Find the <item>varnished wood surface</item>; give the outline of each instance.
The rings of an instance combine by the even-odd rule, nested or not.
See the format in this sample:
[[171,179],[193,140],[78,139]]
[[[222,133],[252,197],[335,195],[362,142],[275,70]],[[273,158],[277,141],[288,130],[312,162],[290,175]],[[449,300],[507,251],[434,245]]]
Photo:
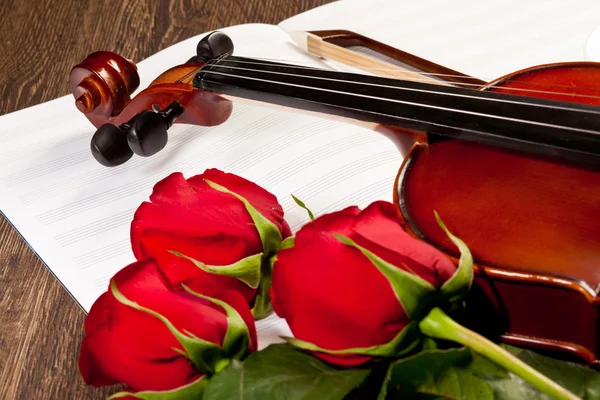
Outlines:
[[[308,9],[327,3],[332,0],[207,0],[203,1],[159,0],[86,1],[82,0],[0,0],[0,115],[14,111],[68,94],[68,76],[70,68],[92,51],[103,49],[117,52],[137,61],[186,38],[225,26],[253,22],[274,23]],[[83,334],[84,313],[75,303],[5,219],[0,216],[0,399],[101,399],[113,391],[86,387],[77,369],[78,350]]]

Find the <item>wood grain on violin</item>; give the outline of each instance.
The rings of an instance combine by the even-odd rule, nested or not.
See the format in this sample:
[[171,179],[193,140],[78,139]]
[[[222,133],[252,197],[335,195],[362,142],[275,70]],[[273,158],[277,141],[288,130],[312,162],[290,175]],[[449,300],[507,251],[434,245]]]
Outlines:
[[[224,26],[254,22],[277,23],[283,19],[326,3],[331,0],[249,0],[245,1],[221,0],[187,1],[125,0],[118,3],[91,1],[19,1],[3,0],[0,6],[0,27],[3,39],[0,43],[0,114],[4,114],[69,94],[68,71],[89,53],[99,49],[110,49],[126,55],[130,60],[140,60],[186,38]],[[5,219],[0,218],[0,392],[3,399],[102,399],[115,390],[87,388],[80,377],[77,368],[78,351],[83,334],[84,313]]]
[[[452,222],[454,231],[469,244],[477,263],[477,284],[486,295],[477,300],[490,303],[487,313],[477,313],[490,316],[474,323],[481,327],[485,324],[498,324],[498,330],[509,343],[568,353],[588,363],[598,364],[600,340],[598,313],[600,278],[600,226],[594,217],[600,215],[600,169],[597,164],[583,168],[552,160],[528,157],[518,152],[510,152],[487,146],[459,141],[448,141],[414,146],[399,173],[395,194],[408,230],[452,254],[452,245],[436,231],[436,223],[428,211],[434,209]],[[551,98],[600,106],[600,89],[594,84],[600,76],[600,65],[592,63],[566,63],[532,68],[499,79],[483,89],[513,94],[517,89],[521,95]]]

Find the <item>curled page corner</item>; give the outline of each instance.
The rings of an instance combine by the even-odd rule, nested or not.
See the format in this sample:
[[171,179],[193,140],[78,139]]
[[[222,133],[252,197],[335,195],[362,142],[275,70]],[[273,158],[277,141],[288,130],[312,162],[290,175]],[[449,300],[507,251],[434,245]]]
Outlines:
[[600,24],[590,35],[587,39],[585,47],[585,60],[589,61],[600,62]]

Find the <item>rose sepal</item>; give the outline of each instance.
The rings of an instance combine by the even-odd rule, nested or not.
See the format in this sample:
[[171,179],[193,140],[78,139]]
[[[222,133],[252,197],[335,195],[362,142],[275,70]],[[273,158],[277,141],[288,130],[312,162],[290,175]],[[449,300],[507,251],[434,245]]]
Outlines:
[[243,203],[253,222],[260,236],[263,247],[263,253],[266,255],[271,255],[279,250],[282,240],[282,236],[280,231],[275,224],[263,215],[244,197],[230,190],[225,187],[207,179],[203,179],[209,186],[218,191],[232,195]]
[[[204,340],[185,330],[183,332],[178,330],[166,317],[155,311],[142,306],[135,302],[128,299],[120,292],[113,278],[110,284],[110,289],[115,299],[121,303],[137,310],[151,315],[161,321],[173,335],[184,349],[174,348],[172,349],[181,354],[192,361],[205,375],[211,376],[223,368],[229,363],[231,350],[226,346],[240,347],[235,345],[239,339],[238,337],[241,331],[245,334],[243,351],[242,355],[248,351],[249,335],[248,328],[237,311],[223,301],[196,293],[184,286],[189,292],[197,296],[212,302],[224,308],[228,321],[228,328],[224,339],[223,346]],[[242,319],[243,329],[239,326]],[[237,355],[240,351],[232,352]]]
[[295,243],[295,236],[290,236],[288,237],[282,241],[280,248],[280,250],[288,249],[293,247]]
[[119,291],[114,280],[111,280],[110,289],[116,300],[123,304],[151,315],[160,320],[169,330],[182,346],[184,350],[176,348],[173,349],[189,359],[204,373],[208,375],[214,374],[216,365],[220,363],[222,359],[222,350],[217,344],[206,341],[198,337],[187,331],[182,332],[177,329],[167,318],[153,310],[142,306],[135,302],[128,299]]
[[422,342],[423,338],[418,328],[418,322],[440,301],[440,295],[451,305],[461,301],[468,291],[473,281],[472,255],[464,242],[449,231],[436,213],[436,219],[442,228],[459,249],[461,253],[459,265],[456,271],[448,281],[438,290],[428,282],[413,273],[405,271],[387,262],[369,250],[361,246],[351,239],[342,235],[333,234],[342,243],[358,250],[386,277],[396,297],[408,316],[414,321],[405,326],[389,343],[362,348],[352,348],[337,350],[325,349],[312,343],[293,338],[285,337],[286,341],[296,347],[306,350],[336,355],[355,354],[384,357],[397,357],[405,355],[412,351]]
[[421,337],[417,322],[413,321],[405,326],[390,342],[380,345],[376,345],[368,347],[361,347],[335,350],[322,348],[312,343],[291,337],[281,337],[287,342],[295,347],[309,351],[318,352],[335,355],[365,355],[375,357],[399,357],[411,353],[421,342]]
[[271,286],[272,280],[271,272],[272,268],[271,260],[263,260],[261,267],[261,282],[258,288],[253,307],[251,310],[252,314],[256,320],[264,318],[272,311],[271,300],[269,290]]
[[254,289],[258,288],[261,278],[261,265],[263,253],[260,253],[246,257],[230,265],[216,266],[207,265],[193,258],[176,251],[171,250],[170,253],[186,259],[190,261],[196,266],[205,272],[217,275],[232,277],[237,279],[243,282],[250,287]]
[[[290,236],[282,241],[280,249],[280,251],[283,250],[288,249],[293,247],[295,243],[295,236]],[[274,265],[277,261],[277,256],[278,252],[270,258],[269,263],[270,268],[271,272],[272,273],[274,266]]]
[[312,211],[307,207],[305,203],[298,198],[292,194],[291,196],[295,203],[300,207],[306,211],[311,221],[315,221],[315,217]]
[[252,313],[256,320],[261,319],[267,316],[271,310],[271,301],[269,291],[271,284],[271,258],[281,249],[282,243],[282,236],[280,231],[275,224],[263,215],[244,197],[230,190],[225,187],[207,179],[203,179],[207,184],[214,189],[234,196],[243,203],[253,222],[259,234],[263,248],[260,266],[259,284],[257,286],[257,292],[254,305],[252,308]]
[[[250,334],[248,326],[238,311],[226,302],[219,299],[203,295],[194,291],[185,285],[181,285],[187,292],[195,296],[209,301],[221,307],[225,310],[228,322],[227,330],[223,340],[222,348],[227,359],[242,359],[248,352],[250,344]],[[224,368],[223,362],[214,370],[218,372]]]
[[437,293],[435,287],[415,274],[403,270],[389,263],[349,238],[338,234],[333,235],[342,243],[348,246],[353,247],[362,253],[387,279],[396,297],[408,316],[413,320],[419,319],[422,314],[424,309],[430,309],[434,303]]
[[474,277],[473,266],[473,257],[467,245],[459,238],[450,232],[439,216],[434,210],[435,218],[439,225],[450,239],[458,248],[460,252],[460,257],[457,269],[453,275],[441,286],[440,291],[441,296],[453,307],[461,302],[467,295],[472,285]]
[[170,390],[162,391],[151,391],[129,392],[124,391],[115,393],[106,399],[108,400],[131,397],[143,400],[177,400],[198,399],[202,398],[205,389],[209,381],[205,376],[201,376],[196,380],[188,384]]

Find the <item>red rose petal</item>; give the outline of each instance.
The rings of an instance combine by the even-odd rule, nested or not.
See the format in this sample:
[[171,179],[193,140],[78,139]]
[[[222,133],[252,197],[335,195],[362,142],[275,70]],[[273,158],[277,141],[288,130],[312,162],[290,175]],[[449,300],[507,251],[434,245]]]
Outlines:
[[186,208],[197,204],[197,193],[189,184],[181,172],[175,172],[155,184],[150,199],[151,203],[172,206],[178,208]]
[[[200,338],[220,345],[227,329],[227,321],[225,313],[221,310],[213,308],[210,302],[184,292],[172,292],[166,279],[162,275],[151,259],[132,264],[115,275],[114,280],[118,289],[127,299],[152,310],[165,317],[181,332],[188,331]],[[129,348],[135,349],[137,355],[149,358],[166,357],[173,352],[172,347],[182,347],[164,324],[155,317],[147,313],[120,303],[115,299],[108,304],[115,307],[110,314],[111,330],[122,338]]]
[[351,206],[337,212],[323,215],[303,227],[297,232],[296,239],[303,236],[305,231],[318,231],[335,232],[346,237],[350,234],[352,225],[355,217],[359,215],[361,211],[357,206]]
[[208,236],[222,233],[232,236],[240,237],[248,246],[254,249],[254,253],[260,252],[261,247],[258,233],[252,224],[252,220],[241,201],[229,194],[217,191],[201,180],[202,184],[191,184],[179,173],[175,173],[157,183],[150,198],[151,202],[144,202],[135,213],[131,228],[132,244],[134,254],[139,255],[138,243],[141,234],[145,229],[152,228],[167,231],[172,231],[181,235],[193,233],[197,236]]
[[91,308],[84,322],[84,329],[87,334],[91,333],[100,325],[104,324],[106,322],[105,303],[107,293],[103,293],[94,303]]
[[242,296],[237,292],[230,290],[224,291],[217,291],[207,294],[208,296],[216,298],[225,302],[235,309],[240,315],[246,324],[248,328],[250,339],[250,343],[249,347],[250,351],[257,351],[257,336],[254,318],[250,309]]
[[403,230],[398,220],[395,207],[391,202],[378,201],[369,205],[356,219],[352,227],[353,234],[351,236],[357,243],[373,252],[386,261],[416,274],[438,288],[452,276],[456,270],[456,266],[445,256],[441,252],[425,242],[415,239]]
[[223,290],[235,290],[241,293],[250,305],[253,301],[257,290],[250,287],[243,282],[235,278],[224,276],[219,276],[205,272],[188,260],[170,253],[170,250],[177,251],[205,264],[215,266],[232,264],[253,254],[239,238],[223,235],[205,237],[177,236],[172,233],[160,231],[153,229],[148,229],[143,232],[140,247],[141,253],[144,257],[153,256],[161,270],[172,285],[176,286],[184,283],[196,289],[205,288],[214,286]]
[[264,216],[276,225],[281,230],[283,238],[291,236],[291,231],[288,225],[284,220],[284,212],[276,197],[265,189],[254,183],[234,174],[224,172],[217,169],[207,169],[203,174],[193,177],[188,180],[191,184],[204,188],[206,184],[204,178],[212,181],[243,197]]
[[[295,337],[315,344],[321,347],[333,350],[384,344],[392,340],[409,321],[385,277],[357,250],[343,244],[333,237],[333,232],[322,232],[307,226],[303,235],[298,234],[293,248],[280,252],[273,273],[273,287],[276,301],[273,306],[277,314],[286,319]],[[339,233],[349,228],[338,222],[334,225]],[[341,219],[351,222],[351,218],[342,215]]]
[[90,335],[86,336],[82,343],[79,361],[79,369],[86,383],[96,386],[111,385],[121,382],[138,391],[147,390],[170,390],[189,383],[200,375],[198,370],[184,357],[180,355],[175,356],[169,359],[142,359],[132,355],[129,348],[123,346],[119,336],[109,332],[107,328],[103,326]]
[[314,352],[313,354],[317,357],[326,362],[336,365],[346,367],[358,366],[372,360],[373,358],[372,356],[368,356],[352,354],[335,355],[331,355],[326,353]]
[[210,188],[210,192],[205,189],[204,193],[196,193],[195,203],[177,204],[175,199],[168,205],[144,202],[135,212],[131,227],[132,242],[134,251],[141,232],[147,229],[156,229],[166,231],[171,231],[179,235],[192,234],[196,236],[206,236],[222,234],[240,237],[249,247],[254,248],[257,253],[262,248],[258,232],[252,224],[252,219],[241,202],[233,196]]

